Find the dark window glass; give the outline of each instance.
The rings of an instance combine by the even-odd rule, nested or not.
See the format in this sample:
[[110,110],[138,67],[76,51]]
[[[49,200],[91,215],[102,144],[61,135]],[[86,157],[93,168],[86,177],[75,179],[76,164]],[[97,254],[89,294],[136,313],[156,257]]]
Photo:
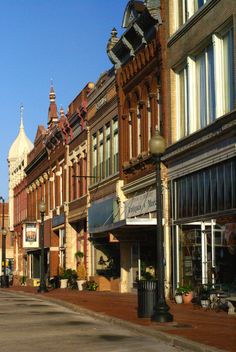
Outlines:
[[223,210],[224,208],[224,169],[221,164],[217,168],[217,202],[218,210]]
[[233,158],[232,165],[232,208],[236,208],[236,157],[234,160]]
[[192,215],[192,177],[190,176],[188,176],[186,182],[186,216],[191,217]]
[[217,210],[217,182],[216,167],[212,167],[210,174],[211,172],[211,212],[216,212]]
[[181,206],[182,212],[181,210],[182,216],[182,217],[186,217],[187,216],[186,213],[186,178],[183,178],[181,181],[181,195],[182,193],[181,202]]
[[211,197],[210,180],[210,171],[209,169],[204,172],[204,194],[205,192],[204,206],[205,210],[203,211],[206,213],[210,213],[211,211]]
[[234,180],[232,178],[232,173],[231,162],[227,162],[225,165],[224,172],[224,195],[225,209],[231,209],[232,207],[232,185]]
[[199,210],[198,208],[199,215],[204,213],[204,183],[203,172],[202,172],[198,174],[198,198]]
[[196,174],[195,173],[192,177],[192,194],[193,210],[193,216],[197,216],[198,214],[198,175]]
[[177,218],[180,218],[181,216],[181,197],[182,199],[181,190],[181,184],[178,180],[176,183],[177,195]]

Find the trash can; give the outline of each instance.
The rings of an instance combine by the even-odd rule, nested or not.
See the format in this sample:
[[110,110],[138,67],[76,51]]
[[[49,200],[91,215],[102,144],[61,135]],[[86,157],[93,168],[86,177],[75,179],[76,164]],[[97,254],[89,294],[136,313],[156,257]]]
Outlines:
[[139,280],[138,283],[138,317],[141,318],[149,318],[152,316],[154,309],[155,304],[156,306],[157,300],[157,280],[148,280],[150,281],[144,280]]
[[5,288],[3,287],[8,288],[9,286],[9,276],[7,275],[6,274],[5,278],[3,274],[1,277],[1,287]]

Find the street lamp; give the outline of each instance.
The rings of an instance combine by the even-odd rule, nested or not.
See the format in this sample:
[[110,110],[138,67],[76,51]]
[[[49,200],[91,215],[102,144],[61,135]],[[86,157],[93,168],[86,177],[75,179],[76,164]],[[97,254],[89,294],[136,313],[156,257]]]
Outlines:
[[41,217],[40,230],[40,247],[41,251],[40,264],[40,285],[38,289],[39,294],[40,293],[44,293],[49,291],[48,290],[46,286],[45,273],[44,251],[44,217],[46,209],[46,205],[44,201],[42,199],[39,205],[39,206],[39,208]]
[[162,219],[162,194],[161,171],[161,156],[164,154],[166,147],[165,139],[161,136],[157,128],[154,135],[149,142],[149,146],[152,156],[156,163],[156,212],[157,222],[156,231],[157,239],[156,237],[157,265],[157,273],[158,277],[157,284],[157,302],[154,308],[154,312],[151,318],[152,321],[164,323],[173,321],[173,316],[169,313],[169,309],[170,309],[165,300],[164,272],[164,253],[163,240],[164,242]]
[[7,232],[5,228],[5,222],[4,224],[5,216],[5,199],[1,196],[0,195],[0,200],[2,200],[2,254],[3,272],[3,276],[1,282],[1,287],[8,287],[8,285],[6,279],[6,236]]

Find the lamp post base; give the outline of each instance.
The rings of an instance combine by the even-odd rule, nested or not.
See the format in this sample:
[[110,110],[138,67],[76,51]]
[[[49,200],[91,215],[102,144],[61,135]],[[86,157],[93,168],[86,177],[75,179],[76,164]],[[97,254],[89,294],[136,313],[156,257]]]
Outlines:
[[48,292],[48,290],[46,286],[46,283],[45,282],[41,283],[40,281],[40,285],[38,289],[38,293],[44,293]]
[[157,305],[154,309],[154,312],[151,318],[151,321],[156,322],[164,323],[168,322],[172,322],[173,320],[173,316],[170,312],[169,314],[169,309],[170,309],[168,305],[164,303],[164,304]]

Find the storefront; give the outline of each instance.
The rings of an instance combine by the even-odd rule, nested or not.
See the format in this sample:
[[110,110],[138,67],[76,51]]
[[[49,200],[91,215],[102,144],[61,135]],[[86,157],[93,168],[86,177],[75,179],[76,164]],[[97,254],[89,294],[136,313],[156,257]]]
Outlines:
[[[132,194],[123,204],[117,204],[117,200],[115,197],[105,200],[93,203],[89,210],[89,229],[96,253],[94,255],[94,267],[97,274],[102,274],[108,269],[120,275],[120,292],[129,292],[137,287],[137,280],[144,278],[154,278],[156,274],[155,268],[156,264],[156,191],[151,188],[147,190],[142,189],[139,193]],[[116,215],[118,206],[124,209],[120,213],[124,216],[119,220]],[[109,261],[110,259],[112,263],[112,269]]]
[[[194,153],[186,153],[182,159],[175,156],[175,161],[169,160],[169,186],[170,190],[172,227],[173,263],[173,287],[184,284],[191,284],[194,288],[202,284],[217,285],[232,290],[236,290],[236,178],[236,167],[235,146],[232,138],[225,138],[223,143],[219,137],[217,143],[205,146],[204,151],[195,149]],[[182,154],[184,148],[182,144]]]

